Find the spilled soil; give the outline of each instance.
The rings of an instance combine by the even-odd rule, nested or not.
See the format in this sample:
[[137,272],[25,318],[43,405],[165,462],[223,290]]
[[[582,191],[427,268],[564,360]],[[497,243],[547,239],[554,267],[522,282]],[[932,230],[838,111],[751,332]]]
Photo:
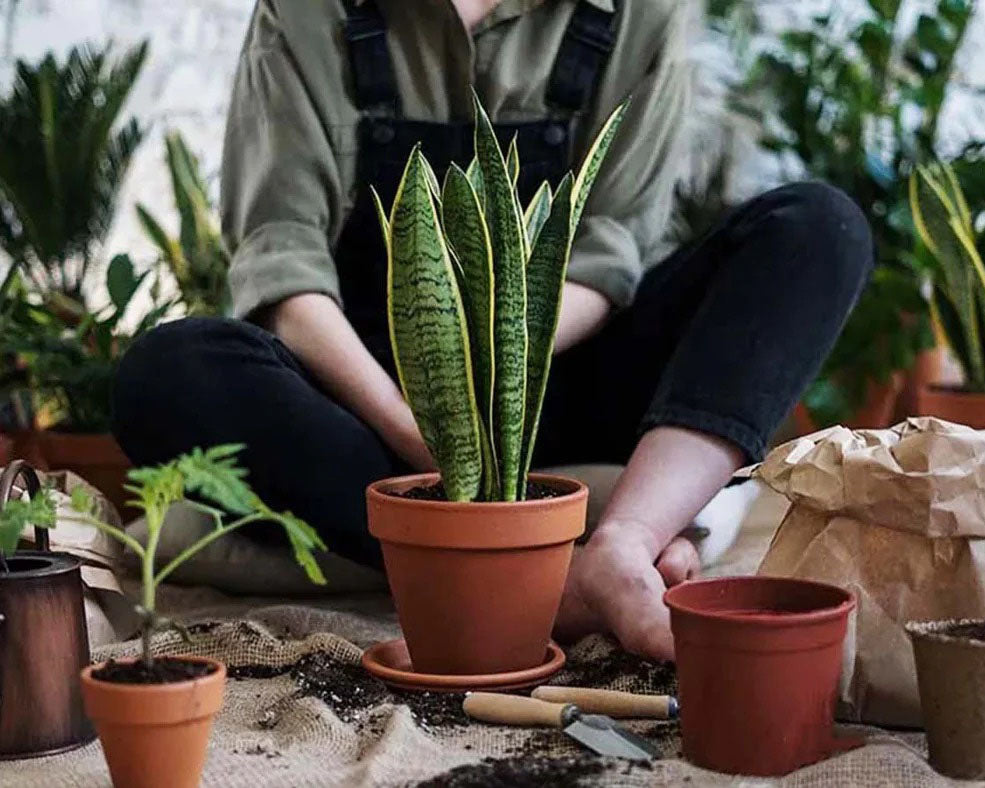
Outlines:
[[502,759],[487,758],[479,763],[458,767],[418,785],[418,788],[545,788],[549,786],[590,786],[598,776],[607,769],[606,760],[595,756],[580,755],[550,758],[540,757],[518,757]]

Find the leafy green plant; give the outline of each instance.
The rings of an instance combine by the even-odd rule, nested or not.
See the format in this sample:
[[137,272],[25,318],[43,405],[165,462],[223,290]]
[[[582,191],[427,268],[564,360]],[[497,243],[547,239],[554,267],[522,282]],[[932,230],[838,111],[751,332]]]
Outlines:
[[504,156],[488,116],[475,98],[475,157],[466,171],[453,163],[441,187],[418,145],[411,154],[388,217],[377,195],[376,202],[389,257],[387,286],[390,335],[400,383],[426,443],[438,465],[449,501],[493,500],[512,501],[523,498],[552,355],[561,292],[572,241],[589,192],[625,110],[617,108],[597,136],[577,177],[569,173],[554,190],[545,182],[524,211],[515,186],[519,168],[515,138]]
[[[310,526],[289,512],[276,512],[264,504],[245,481],[246,472],[237,463],[236,456],[242,449],[242,445],[221,445],[206,450],[196,449],[163,465],[130,470],[128,490],[134,494],[133,506],[143,511],[147,522],[147,543],[142,544],[123,529],[100,520],[96,515],[95,502],[84,488],[76,486],[71,495],[72,512],[66,518],[92,527],[108,535],[133,551],[141,562],[141,599],[137,609],[141,616],[142,657],[145,664],[152,663],[151,638],[156,630],[177,626],[156,614],[156,591],[173,571],[214,541],[247,525],[261,521],[276,523],[283,528],[299,564],[313,583],[324,584],[325,580],[313,552],[326,549],[323,541]],[[214,519],[215,528],[185,549],[162,568],[155,568],[156,553],[169,509],[180,501]],[[55,507],[49,490],[43,490],[36,500],[28,502],[11,502],[0,511],[0,535],[8,540],[26,524],[53,525]]]
[[976,219],[985,213],[985,200],[970,206],[954,168],[939,163],[928,166],[919,166],[909,181],[910,202],[915,226],[922,246],[934,263],[934,286],[931,298],[932,311],[950,346],[963,367],[968,388],[977,392],[985,392],[985,241],[976,228]]
[[171,177],[173,192],[180,219],[179,238],[172,238],[142,204],[136,210],[144,230],[159,250],[160,262],[177,283],[181,300],[189,315],[226,315],[231,309],[231,298],[227,281],[230,257],[224,245],[197,161],[178,132],[171,132],[166,137],[167,162]]
[[45,489],[41,493],[28,499],[11,499],[0,509],[0,572],[7,572],[6,558],[16,551],[23,530],[29,526],[48,528],[54,527],[56,514],[54,503],[49,490]]
[[[860,204],[872,226],[876,247],[877,273],[854,311],[834,353],[805,399],[820,423],[845,420],[862,404],[869,379],[884,383],[894,371],[911,367],[916,353],[932,343],[927,307],[919,292],[925,274],[913,255],[913,229],[907,199],[907,181],[917,162],[932,157],[938,142],[941,111],[948,89],[953,86],[954,64],[974,9],[974,0],[937,0],[908,33],[901,24],[901,0],[868,0],[866,16],[839,13],[839,4],[831,3],[830,13],[814,17],[805,29],[788,30],[757,61],[741,101],[764,121],[763,147],[778,153],[793,179],[805,173],[842,188]],[[977,146],[974,142],[958,159],[966,158]]]

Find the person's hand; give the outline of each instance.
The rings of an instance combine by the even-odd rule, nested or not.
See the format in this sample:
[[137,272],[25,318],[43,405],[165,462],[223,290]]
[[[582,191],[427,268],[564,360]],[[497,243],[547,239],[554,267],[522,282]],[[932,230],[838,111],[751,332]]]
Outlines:
[[592,632],[612,633],[626,650],[651,659],[672,659],[674,654],[669,612],[661,599],[666,588],[693,577],[699,569],[698,556],[692,544],[678,536],[653,560],[651,539],[632,524],[612,524],[601,526],[586,546],[575,551],[555,629],[555,638],[570,642]]

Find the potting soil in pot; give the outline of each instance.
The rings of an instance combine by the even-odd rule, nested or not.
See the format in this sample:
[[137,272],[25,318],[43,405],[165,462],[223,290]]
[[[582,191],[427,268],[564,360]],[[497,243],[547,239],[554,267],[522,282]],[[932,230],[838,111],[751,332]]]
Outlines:
[[[192,625],[192,644],[169,632],[155,640],[156,653],[193,654],[224,660],[229,676],[223,709],[216,718],[202,785],[253,785],[265,788],[294,788],[298,786],[537,786],[630,786],[733,785],[733,778],[702,772],[679,759],[677,723],[641,721],[627,723],[633,730],[655,742],[666,758],[643,765],[595,757],[552,728],[522,729],[473,723],[461,713],[461,695],[395,692],[363,672],[357,664],[362,650],[344,637],[322,631],[330,628],[364,644],[395,636],[393,625],[375,608],[348,599],[349,611],[285,605],[253,611],[266,625],[244,621]],[[615,649],[610,642],[595,636],[568,650],[569,664],[551,682],[657,693],[675,691],[675,674],[671,666],[649,663]],[[867,778],[896,786],[934,786],[934,775],[918,755],[884,738],[884,743],[811,768],[792,777],[800,787],[866,784]],[[0,787],[37,788],[78,785],[109,786],[108,775],[98,743],[75,752],[48,760],[8,762],[0,770]],[[139,644],[132,642],[93,655],[96,659],[136,656]]]

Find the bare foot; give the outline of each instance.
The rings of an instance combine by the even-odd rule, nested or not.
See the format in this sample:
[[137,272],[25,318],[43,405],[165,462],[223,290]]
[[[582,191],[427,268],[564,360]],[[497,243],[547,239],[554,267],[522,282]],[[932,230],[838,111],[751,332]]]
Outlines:
[[[661,598],[668,585],[654,564],[652,547],[647,536],[630,527],[612,527],[598,530],[587,545],[577,552],[573,560],[555,630],[555,637],[568,642],[591,632],[611,632],[625,649],[652,659],[673,659],[673,641],[670,630],[669,613]],[[681,560],[682,548],[676,548],[667,561],[676,577],[688,571],[688,559]]]

